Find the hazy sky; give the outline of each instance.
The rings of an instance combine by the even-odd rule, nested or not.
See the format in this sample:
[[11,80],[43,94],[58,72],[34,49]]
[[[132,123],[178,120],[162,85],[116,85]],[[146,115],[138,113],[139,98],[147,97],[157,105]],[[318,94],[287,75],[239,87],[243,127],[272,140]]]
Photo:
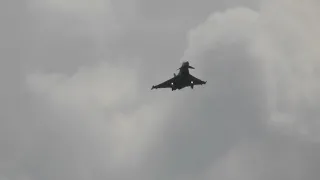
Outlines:
[[[0,180],[183,180],[318,180],[320,176],[320,90],[320,24],[318,18],[320,14],[320,2],[316,0],[221,0],[161,0],[27,0],[22,1],[2,1],[0,8],[1,29],[0,94]],[[188,60],[196,69],[191,71],[195,76],[209,82],[205,85],[173,92],[169,89],[150,91],[151,86],[171,78],[183,60]]]

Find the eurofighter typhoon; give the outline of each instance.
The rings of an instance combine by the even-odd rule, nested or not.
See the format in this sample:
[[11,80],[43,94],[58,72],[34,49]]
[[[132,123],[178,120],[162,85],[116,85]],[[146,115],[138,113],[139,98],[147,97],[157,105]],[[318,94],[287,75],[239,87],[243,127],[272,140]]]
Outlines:
[[171,88],[172,90],[173,91],[178,89],[179,90],[189,86],[193,89],[194,86],[197,85],[201,85],[206,84],[207,81],[203,81],[193,76],[189,73],[189,69],[195,69],[194,67],[190,66],[188,61],[184,62],[183,62],[181,67],[178,69],[176,69],[180,71],[179,72],[177,76],[174,72],[174,77],[160,84],[152,86],[151,91],[152,89],[165,88]]

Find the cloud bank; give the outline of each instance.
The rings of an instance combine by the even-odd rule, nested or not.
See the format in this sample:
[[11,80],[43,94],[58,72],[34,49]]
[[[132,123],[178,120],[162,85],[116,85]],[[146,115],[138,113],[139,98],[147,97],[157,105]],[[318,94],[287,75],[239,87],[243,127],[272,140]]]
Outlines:
[[[187,48],[181,60],[190,60],[201,74],[208,79],[208,85],[195,91],[184,90],[179,93],[174,93],[163,91],[149,92],[151,81],[141,78],[142,74],[152,68],[153,73],[147,76],[157,76],[158,70],[150,59],[136,58],[147,53],[167,54],[165,50],[179,45],[160,41],[154,50],[146,39],[159,34],[162,30],[169,34],[170,28],[160,28],[152,35],[152,29],[133,28],[141,34],[148,32],[148,36],[130,37],[129,49],[138,49],[141,54],[134,52],[135,57],[114,54],[108,44],[119,43],[117,53],[125,50],[119,41],[135,21],[128,24],[129,20],[136,20],[139,8],[131,1],[129,7],[121,7],[126,1],[66,1],[28,1],[30,14],[28,33],[26,39],[29,45],[25,49],[27,57],[22,69],[25,76],[25,83],[18,101],[23,105],[18,108],[13,105],[7,104],[16,115],[1,121],[0,177],[4,179],[170,179],[301,179],[319,179],[318,168],[320,164],[318,139],[318,72],[318,30],[319,2],[310,0],[302,1],[294,0],[262,1],[260,9],[256,10],[242,6],[214,12],[203,22],[189,31],[187,38]],[[172,56],[160,56],[166,64],[170,64]],[[162,24],[167,19],[161,19]]]
[[190,58],[194,59],[208,50],[212,50],[224,44],[231,44],[241,41],[245,44],[246,49],[250,56],[254,57],[259,65],[265,78],[267,91],[268,108],[270,115],[267,122],[273,125],[288,133],[304,136],[309,136],[310,140],[315,140],[319,138],[317,132],[319,127],[316,119],[319,106],[318,93],[319,86],[317,82],[319,78],[317,71],[319,64],[319,54],[317,50],[320,42],[317,37],[320,24],[314,21],[318,14],[317,1],[285,1],[277,1],[263,2],[259,12],[243,7],[239,8],[229,9],[222,13],[214,13],[203,23],[196,28],[190,31],[188,38],[188,47],[185,53],[184,59]]
[[[265,111],[266,115],[260,120],[271,134],[257,142],[245,143],[245,145],[236,146],[226,157],[215,163],[207,178],[226,179],[316,179],[320,175],[312,167],[319,163],[317,156],[319,136],[318,112],[320,107],[319,100],[319,87],[317,70],[320,64],[318,50],[319,36],[317,32],[320,24],[315,20],[319,13],[319,2],[315,1],[262,1],[259,12],[246,8],[229,9],[223,13],[213,13],[208,20],[192,30],[188,37],[189,46],[185,52],[185,58],[189,58],[196,62],[207,63],[206,57],[202,55],[207,51],[213,51],[222,45],[242,41],[249,57],[254,58],[260,72],[256,76],[261,76],[266,88]],[[219,28],[221,28],[220,35],[216,35]],[[229,23],[237,26],[230,28]],[[221,23],[222,16],[225,20]]]

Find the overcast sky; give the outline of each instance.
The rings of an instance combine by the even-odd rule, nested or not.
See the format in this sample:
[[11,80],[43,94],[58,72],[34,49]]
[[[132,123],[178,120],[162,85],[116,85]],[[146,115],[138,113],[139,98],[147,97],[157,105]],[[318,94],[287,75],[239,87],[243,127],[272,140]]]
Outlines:
[[[0,79],[1,84],[0,99],[0,180],[163,180],[318,180],[320,176],[320,90],[320,35],[320,2],[316,0],[197,0],[37,0],[11,1],[1,2],[0,10],[1,28]],[[173,92],[169,89],[150,90],[151,86],[170,79],[185,59],[195,68],[191,74],[209,83],[203,86]]]

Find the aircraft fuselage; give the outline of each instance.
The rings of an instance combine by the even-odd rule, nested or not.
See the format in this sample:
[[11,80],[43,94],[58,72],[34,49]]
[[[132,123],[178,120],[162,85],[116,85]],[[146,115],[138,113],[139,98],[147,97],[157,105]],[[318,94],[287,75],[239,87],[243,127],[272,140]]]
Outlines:
[[174,77],[164,82],[157,85],[152,86],[151,90],[152,89],[163,88],[171,88],[172,90],[173,91],[177,89],[181,89],[189,86],[193,89],[194,86],[197,85],[201,85],[206,84],[206,81],[203,81],[193,76],[189,73],[189,69],[194,69],[194,67],[190,66],[188,60],[186,63],[185,61],[179,69],[178,68],[179,72],[178,75],[174,74]]
[[172,84],[172,90],[180,89],[190,86],[192,89],[193,87],[193,82],[189,80],[188,76],[189,74],[189,68],[194,68],[190,66],[189,65],[188,63],[184,63],[181,67],[180,69],[179,67],[179,72],[176,78],[175,82],[172,82],[175,84]]

